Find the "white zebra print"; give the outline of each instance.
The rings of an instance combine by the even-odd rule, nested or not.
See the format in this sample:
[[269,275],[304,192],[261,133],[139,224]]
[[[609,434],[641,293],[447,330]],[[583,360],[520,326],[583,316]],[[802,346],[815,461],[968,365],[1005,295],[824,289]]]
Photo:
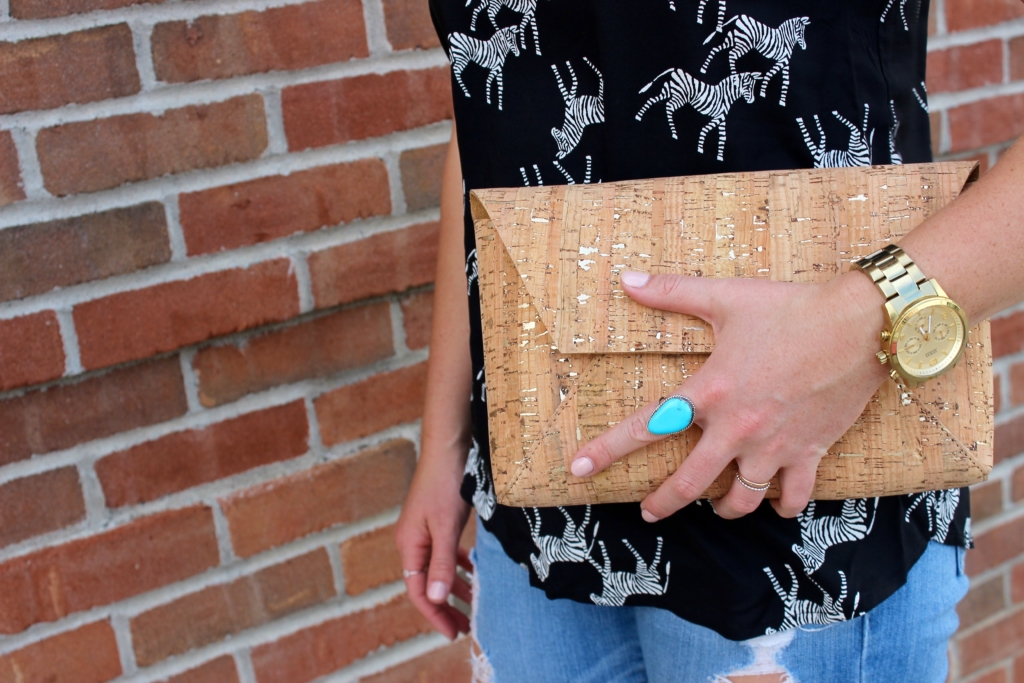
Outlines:
[[[809,624],[827,624],[841,622],[849,619],[842,608],[847,596],[847,580],[843,571],[839,571],[841,586],[839,596],[835,599],[810,577],[807,578],[822,591],[823,599],[821,605],[809,600],[801,600],[797,598],[798,588],[797,575],[789,564],[784,564],[791,578],[791,585],[789,591],[783,590],[769,566],[762,568],[768,576],[777,595],[782,599],[784,607],[784,617],[778,629],[767,627],[766,635]],[[855,615],[859,602],[859,592],[855,595],[851,614]]]
[[[866,499],[846,499],[843,504],[840,514],[836,516],[828,515],[815,519],[815,501],[810,501],[806,508],[797,516],[800,524],[802,545],[793,544],[792,549],[803,563],[805,573],[809,575],[818,570],[824,562],[826,551],[831,547],[841,543],[855,541],[865,538],[871,531],[874,521],[874,514],[869,524],[867,520],[867,506]],[[878,498],[873,509],[877,511]]]
[[[700,71],[705,74],[715,54],[727,49],[731,74],[737,74],[736,64],[737,60],[752,50],[776,62],[765,75],[761,85],[760,96],[765,98],[769,81],[778,73],[782,72],[782,86],[779,104],[784,107],[790,79],[789,66],[796,44],[806,51],[805,29],[810,23],[809,17],[800,17],[787,20],[777,28],[772,28],[759,22],[748,15],[738,15],[726,21],[725,26],[735,22],[735,27],[726,34],[724,40],[710,51]],[[712,33],[705,44],[716,34]]]
[[[586,163],[586,168],[584,178],[582,182],[583,184],[587,184],[591,183],[592,171],[592,160],[591,155],[586,155],[585,159]],[[572,175],[556,160],[552,162],[565,178],[569,185],[575,184],[575,181]],[[601,183],[600,178],[596,182]]]
[[603,555],[603,563],[599,566],[588,553],[587,559],[598,571],[602,578],[602,591],[600,595],[591,592],[590,597],[595,604],[606,606],[623,606],[630,595],[663,595],[667,592],[671,563],[666,563],[664,584],[662,584],[658,566],[660,562],[663,543],[663,537],[658,537],[657,551],[649,566],[626,539],[621,539],[636,559],[636,572],[612,572],[609,556],[603,541],[598,541]]
[[[899,0],[899,8],[904,30],[909,32],[909,28],[905,13],[905,8],[908,0]],[[880,18],[880,23],[885,23],[887,14],[896,2],[896,0],[888,0],[887,4],[883,11]]]
[[473,504],[478,515],[485,521],[492,517],[496,506],[496,498],[492,482],[481,454],[478,442],[473,436],[466,463],[464,474],[473,477],[476,483],[476,487],[472,497]]
[[[565,179],[567,184],[571,185],[576,183],[575,179],[565,167],[557,160],[553,160],[552,163]],[[585,155],[585,174],[582,183],[587,184],[592,183],[592,159],[591,155]],[[543,186],[543,178],[539,166],[533,163],[532,167],[536,181],[537,186]],[[533,186],[526,167],[520,167],[520,172],[525,186],[529,187]],[[601,182],[600,178],[596,182]]]
[[902,157],[896,146],[896,137],[900,126],[900,122],[897,117],[893,100],[890,100],[890,110],[892,117],[893,124],[889,130],[889,141],[890,163],[894,165],[899,165],[903,164]]
[[449,57],[454,75],[465,96],[469,99],[470,93],[462,78],[462,73],[472,62],[488,70],[485,92],[487,104],[491,105],[491,84],[496,81],[498,106],[499,112],[503,107],[503,77],[502,72],[507,55],[511,52],[518,57],[520,53],[518,42],[518,27],[514,26],[500,29],[486,42],[458,32],[449,35],[450,53]]
[[874,129],[869,134],[867,129],[868,123],[869,105],[865,102],[862,129],[857,129],[855,125],[834,110],[832,114],[844,125],[850,130],[850,136],[847,150],[826,150],[826,138],[818,116],[814,114],[814,119],[820,138],[820,144],[815,144],[811,138],[801,117],[796,118],[805,142],[814,160],[814,168],[865,166],[872,165],[872,152],[871,145],[873,141]]
[[[583,522],[578,526],[563,506],[557,508],[565,518],[566,522],[561,536],[540,536],[541,515],[538,509],[533,507],[535,519],[531,519],[529,512],[524,507],[523,512],[527,519],[533,541],[540,554],[531,554],[530,560],[539,580],[543,582],[549,576],[551,563],[560,562],[580,563],[587,561],[594,542],[593,538],[588,545],[586,536],[591,514],[591,506],[587,504]],[[599,522],[593,528],[593,536],[596,537],[599,527]]]
[[[726,0],[718,0],[718,15],[716,29],[715,33],[721,33],[724,28],[724,17],[726,9]],[[697,20],[697,24],[703,24],[703,16],[708,0],[700,0],[698,9]],[[711,36],[703,43],[706,44],[711,40]]]
[[578,144],[586,126],[604,122],[604,84],[603,75],[588,58],[584,57],[584,61],[594,70],[599,80],[599,92],[597,96],[587,95],[577,96],[578,80],[570,61],[566,63],[572,82],[571,88],[566,90],[556,65],[551,65],[560,92],[566,105],[562,129],[552,127],[551,132],[558,146],[557,159],[564,159]]
[[476,249],[474,248],[467,256],[467,258],[465,270],[467,278],[467,296],[471,295],[473,283],[478,282],[479,274],[479,267],[478,265]]
[[[526,37],[525,30],[528,23],[531,27],[536,55],[541,55],[537,24],[535,16],[538,0],[482,0],[471,15],[470,30],[475,31],[477,19],[480,12],[485,9],[492,26],[497,30],[496,16],[502,7],[508,7],[511,11],[521,14],[522,18],[518,27],[523,49],[526,49]],[[472,5],[473,0],[467,0],[466,7]]]
[[741,97],[748,103],[753,103],[755,96],[754,90],[760,74],[754,72],[731,75],[715,85],[710,85],[691,76],[682,69],[668,69],[641,89],[640,93],[646,92],[658,79],[671,74],[659,93],[646,101],[635,117],[639,122],[648,109],[655,103],[667,100],[666,113],[673,140],[678,138],[673,118],[674,111],[689,104],[700,113],[712,118],[699,132],[697,151],[703,155],[705,137],[712,128],[718,128],[718,161],[723,161],[726,138],[726,117],[733,103]]
[[960,498],[960,489],[950,489],[940,491],[929,491],[914,495],[913,500],[906,512],[905,521],[909,522],[912,512],[923,502],[927,517],[929,530],[932,534],[932,539],[943,543],[948,535],[950,525],[954,517]]
[[916,87],[912,88],[912,93],[919,104],[926,113],[930,112],[928,103],[927,102],[927,90],[925,80],[920,83],[923,95],[918,92]]

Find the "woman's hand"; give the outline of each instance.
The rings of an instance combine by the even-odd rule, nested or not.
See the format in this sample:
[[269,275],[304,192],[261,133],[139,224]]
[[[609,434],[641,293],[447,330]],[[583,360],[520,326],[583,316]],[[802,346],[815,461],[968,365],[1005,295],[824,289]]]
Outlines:
[[456,565],[472,570],[466,551],[459,547],[459,539],[469,517],[470,509],[459,493],[462,477],[461,469],[450,466],[465,460],[465,453],[449,457],[421,458],[396,528],[396,540],[403,566],[407,573],[406,586],[411,601],[436,629],[451,639],[469,631],[469,621],[462,612],[447,603],[449,592],[468,603],[472,600],[470,585],[456,574]]
[[[797,284],[745,279],[711,279],[689,276],[624,273],[621,280],[628,295],[646,306],[696,315],[712,325],[716,347],[702,368],[674,393],[690,398],[695,407],[695,422],[704,430],[699,442],[675,473],[641,503],[643,517],[650,523],[666,517],[697,499],[734,458],[743,477],[754,482],[767,482],[778,473],[782,494],[772,505],[782,517],[794,517],[808,504],[820,459],[854,422],[888,373],[875,357],[884,323],[883,296],[865,275],[851,271],[825,284]],[[647,422],[658,406],[648,405],[580,449],[570,467],[576,476],[588,476],[631,452],[661,438],[647,431]],[[736,481],[714,508],[720,516],[731,520],[754,511],[765,494],[749,489]]]

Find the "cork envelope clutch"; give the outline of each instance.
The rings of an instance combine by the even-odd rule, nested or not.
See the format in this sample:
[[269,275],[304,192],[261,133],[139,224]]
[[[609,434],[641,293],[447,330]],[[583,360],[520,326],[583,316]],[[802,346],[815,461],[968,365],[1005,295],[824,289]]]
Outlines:
[[[977,171],[973,161],[911,165],[740,173],[583,185],[529,187],[473,191],[471,201],[476,234],[492,463],[497,500],[513,507],[639,501],[673,473],[701,436],[697,427],[634,452],[597,476],[579,479],[569,473],[568,464],[579,447],[642,406],[667,395],[699,369],[714,346],[710,328],[699,318],[642,307],[623,293],[618,278],[623,270],[711,277],[760,277],[793,282],[823,282],[848,269],[850,261],[897,240],[957,195]],[[820,461],[814,499],[866,497],[955,487],[983,480],[992,466],[993,402],[988,321],[971,328],[966,353],[954,371],[903,394],[894,382],[885,382],[856,423]],[[704,495],[716,498],[729,488],[734,469],[727,469]],[[776,482],[767,495],[779,495]]]

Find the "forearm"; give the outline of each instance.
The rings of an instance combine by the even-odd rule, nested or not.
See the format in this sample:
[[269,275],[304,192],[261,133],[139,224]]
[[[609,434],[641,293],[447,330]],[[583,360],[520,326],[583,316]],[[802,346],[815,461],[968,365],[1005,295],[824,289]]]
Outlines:
[[[472,372],[469,349],[469,313],[466,293],[464,231],[461,165],[453,125],[452,140],[449,145],[442,184],[440,233],[426,394],[421,436],[421,460],[428,461],[449,458],[454,454],[466,455],[470,437],[469,397],[472,387]],[[437,463],[461,469],[463,462]]]
[[1002,155],[1000,161],[966,192],[927,220],[901,240],[900,244],[928,277],[934,277],[950,297],[965,310],[972,325],[1024,299],[1024,137]]

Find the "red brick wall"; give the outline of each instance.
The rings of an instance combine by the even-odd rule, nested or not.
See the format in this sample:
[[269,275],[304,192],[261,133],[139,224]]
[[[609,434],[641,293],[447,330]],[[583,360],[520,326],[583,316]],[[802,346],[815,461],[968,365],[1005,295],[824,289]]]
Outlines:
[[[390,534],[416,459],[436,242],[440,164],[451,127],[447,65],[421,0],[0,0],[0,557],[0,682],[301,683],[338,671],[345,681],[454,680],[466,671],[465,642],[448,647],[406,602]],[[996,322],[999,462],[990,481],[975,492],[977,549],[968,560],[975,586],[960,611],[965,625],[952,650],[954,680],[1024,681],[1024,308]],[[979,157],[989,166],[1024,127],[1024,6],[1017,0],[941,0],[934,8],[929,87],[937,151],[944,156]]]

